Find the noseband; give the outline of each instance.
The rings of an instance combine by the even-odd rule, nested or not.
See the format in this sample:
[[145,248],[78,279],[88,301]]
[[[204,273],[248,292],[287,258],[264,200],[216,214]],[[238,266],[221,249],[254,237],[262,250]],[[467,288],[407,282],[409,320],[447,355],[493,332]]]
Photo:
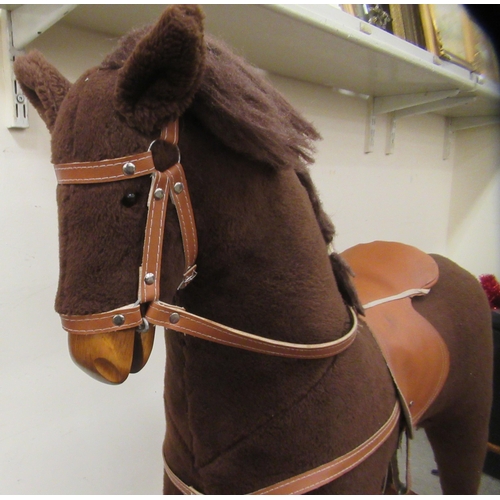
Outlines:
[[[184,269],[183,278],[178,288],[186,287],[196,276],[196,260],[198,247],[196,226],[186,178],[180,160],[167,170],[163,172],[156,169],[150,149],[146,152],[124,157],[93,162],[77,162],[54,165],[59,184],[84,184],[117,182],[147,175],[152,176],[148,202],[148,210],[141,266],[139,270],[138,301],[100,314],[72,315],[61,314],[62,327],[72,334],[87,335],[112,332],[133,328],[140,332],[146,332],[151,324],[224,345],[243,349],[259,353],[292,358],[315,359],[330,357],[340,353],[349,347],[355,340],[358,328],[357,314],[349,307],[353,325],[344,336],[333,341],[320,344],[299,344],[274,340],[237,330],[193,314],[180,307],[160,301],[161,260],[166,216],[169,197],[175,206],[181,231],[184,254]],[[305,493],[328,483],[352,469],[375,452],[388,438],[398,424],[400,412],[398,402],[386,423],[369,439],[347,454],[317,468],[282,482],[260,490],[255,494],[282,494]],[[185,484],[170,468],[165,461],[165,470],[174,485],[185,494],[199,494],[195,489]],[[178,138],[178,120],[167,125],[162,132],[160,139],[177,146]]]

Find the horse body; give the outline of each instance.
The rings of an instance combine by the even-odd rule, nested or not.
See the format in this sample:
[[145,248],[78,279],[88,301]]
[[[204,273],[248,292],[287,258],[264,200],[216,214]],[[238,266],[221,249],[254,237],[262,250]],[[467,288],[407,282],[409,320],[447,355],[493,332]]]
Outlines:
[[[174,209],[167,213],[160,282],[160,300],[183,306],[187,311],[237,329],[280,341],[317,344],[339,338],[350,328],[351,321],[346,301],[358,308],[343,263],[335,256],[329,257],[325,246],[334,236],[305,167],[308,159],[307,143],[318,136],[263,80],[210,38],[204,46],[199,10],[190,7],[169,9],[156,26],[127,37],[115,53],[71,85],[37,54],[17,61],[18,79],[51,130],[54,163],[103,160],[145,151],[159,133],[158,127],[180,117],[179,149],[188,182],[198,230],[199,252],[196,279],[182,290],[176,290],[184,272],[181,233]],[[378,345],[362,319],[355,342],[336,357],[309,360],[290,359],[239,350],[167,330],[167,365],[165,379],[166,437],[163,450],[167,462],[183,481],[205,493],[249,493],[318,466],[348,452],[373,435],[388,418],[398,397]],[[441,276],[428,297],[413,299],[414,307],[438,329],[448,346],[452,366],[442,391],[421,420],[433,445],[445,493],[472,493],[477,491],[486,444],[491,388],[491,329],[488,303],[476,279],[446,259],[436,256]],[[135,301],[146,219],[149,178],[143,177],[115,183],[57,187],[60,216],[61,275],[56,307],[59,313],[84,315],[112,309]],[[318,489],[318,493],[381,493],[398,437],[397,429],[378,451],[342,477]],[[151,146],[157,170],[164,171],[177,161],[177,149],[159,141]],[[244,114],[256,112],[255,124],[238,127]],[[272,129],[279,121],[292,123],[284,133]],[[230,96],[245,109],[239,116],[230,104]],[[165,493],[179,492],[165,475]]]
[[[167,334],[166,406],[168,419],[165,452],[168,463],[186,465],[174,472],[201,491],[246,493],[319,465],[354,448],[377,430],[388,417],[394,405],[395,394],[377,348],[370,334],[366,330],[343,356],[321,360],[290,360],[242,352],[171,332]],[[196,156],[195,165],[206,155],[199,186],[194,175],[190,176],[191,156],[183,158],[196,213],[205,214],[213,222],[200,221],[200,255],[197,278],[179,296],[180,303],[194,313],[236,328],[279,340],[299,342],[306,338],[315,343],[325,342],[341,335],[349,329],[349,316],[335,284],[324,242],[306,192],[293,171],[275,172],[264,170],[258,172],[242,158],[225,151],[222,157],[215,148],[227,149],[201,130],[197,133],[185,118],[182,135],[195,143],[178,145]],[[335,379],[356,379],[356,364],[361,361],[372,368],[369,381],[360,379],[348,386],[337,386]],[[379,473],[371,478],[371,492],[381,492],[386,467],[380,467]],[[344,434],[341,429],[358,418],[360,433]],[[210,210],[203,206],[203,191],[211,194]],[[178,373],[184,373],[181,390]]]

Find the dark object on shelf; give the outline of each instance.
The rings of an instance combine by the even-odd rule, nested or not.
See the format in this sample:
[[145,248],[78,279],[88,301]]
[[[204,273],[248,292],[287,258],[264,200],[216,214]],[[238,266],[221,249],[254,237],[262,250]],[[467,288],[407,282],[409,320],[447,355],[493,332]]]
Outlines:
[[498,28],[498,19],[500,19],[500,5],[496,4],[481,5],[479,4],[472,4],[464,6],[469,14],[477,24],[479,24],[484,31],[489,37],[494,46],[498,58],[499,55],[500,41],[500,34]]
[[500,311],[492,311],[493,332],[494,352],[493,401],[489,431],[489,449],[483,469],[485,473],[498,479],[500,479],[500,452]]

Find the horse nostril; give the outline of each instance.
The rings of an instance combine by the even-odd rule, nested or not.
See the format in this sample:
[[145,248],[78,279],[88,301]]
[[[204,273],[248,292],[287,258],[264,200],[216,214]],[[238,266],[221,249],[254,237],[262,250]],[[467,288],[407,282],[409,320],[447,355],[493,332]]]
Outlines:
[[119,384],[125,381],[128,376],[128,371],[121,370],[116,366],[109,360],[104,358],[99,358],[94,361],[94,365],[97,371],[105,380],[107,382],[114,384]]

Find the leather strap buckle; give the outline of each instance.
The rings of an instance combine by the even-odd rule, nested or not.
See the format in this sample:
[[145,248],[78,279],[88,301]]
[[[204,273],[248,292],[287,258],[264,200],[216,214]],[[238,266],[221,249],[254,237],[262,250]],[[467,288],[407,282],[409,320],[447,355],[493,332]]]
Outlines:
[[197,274],[196,269],[196,265],[197,264],[193,265],[184,273],[184,277],[182,281],[179,285],[177,289],[178,290],[185,288],[196,276]]

